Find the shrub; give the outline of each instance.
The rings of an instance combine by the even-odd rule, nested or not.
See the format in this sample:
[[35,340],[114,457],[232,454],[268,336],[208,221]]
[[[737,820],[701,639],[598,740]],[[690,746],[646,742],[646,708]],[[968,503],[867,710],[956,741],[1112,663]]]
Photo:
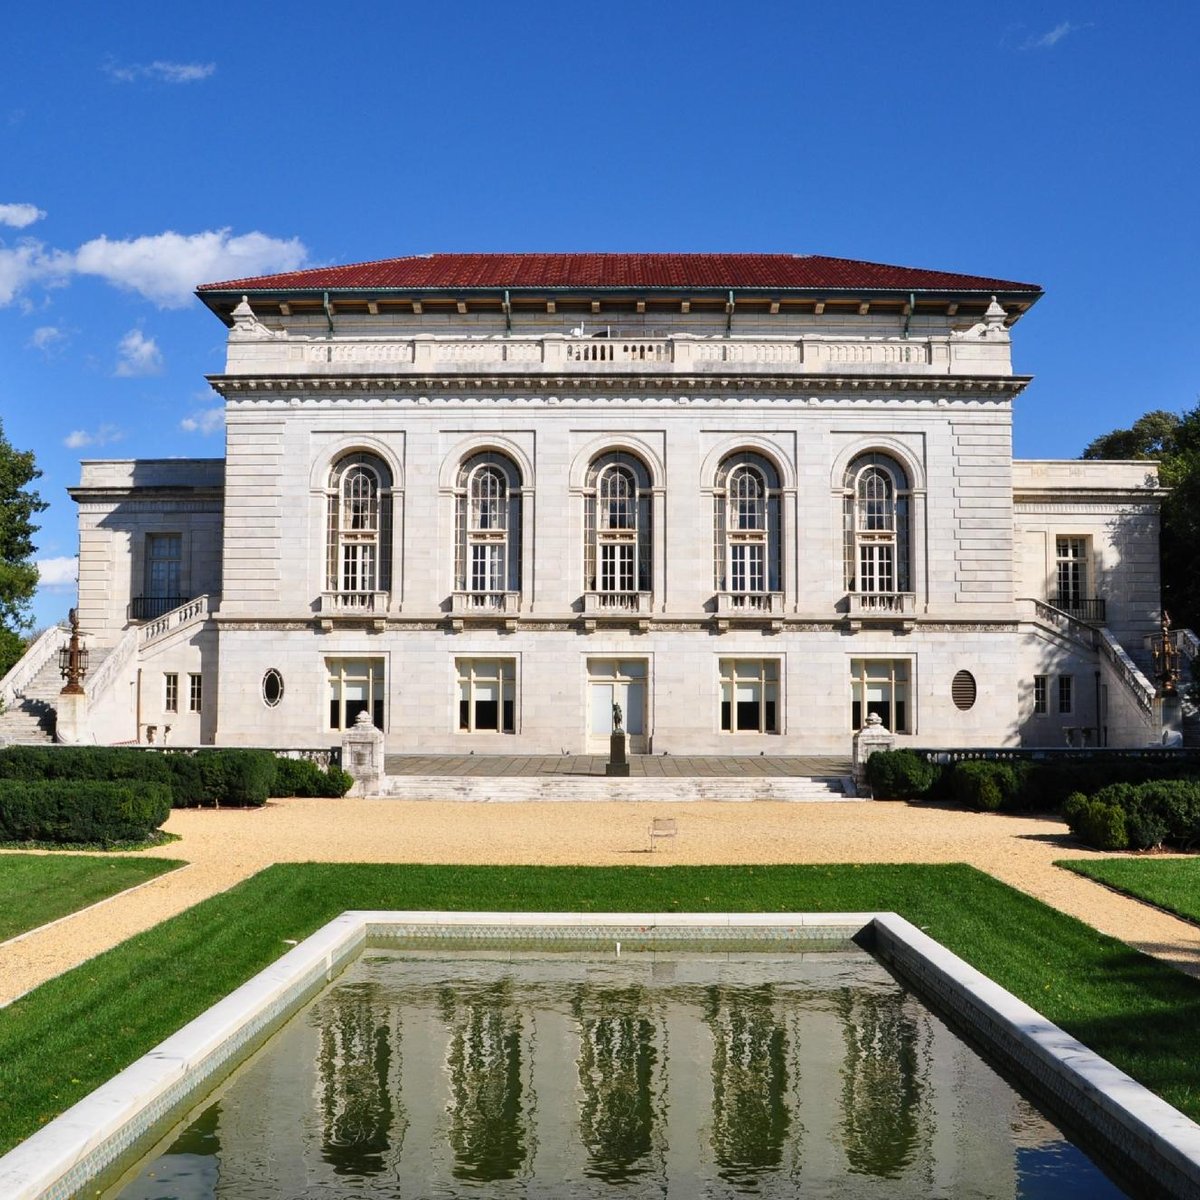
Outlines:
[[265,805],[275,778],[277,760],[271,751],[251,749],[215,749],[198,751],[193,757],[198,766],[205,800],[215,804],[236,807],[255,807]]
[[1155,780],[1134,785],[1114,784],[1097,791],[1094,800],[1120,807],[1125,816],[1129,845],[1136,850],[1152,848],[1167,842],[1182,849],[1189,849],[1200,840],[1200,782],[1192,780]]
[[910,749],[876,751],[866,762],[866,778],[876,797],[893,799],[912,799],[924,796],[931,788],[938,774],[937,768]]
[[296,796],[301,797],[340,797],[346,794],[353,782],[353,777],[332,763],[325,771],[308,760],[284,758],[277,758],[275,779],[270,794],[276,797]]
[[1019,775],[1008,762],[972,760],[955,764],[950,782],[951,794],[957,803],[982,811],[993,811],[1013,806],[1019,790]]
[[91,780],[26,780],[0,779],[0,840],[103,843],[143,840],[163,823],[171,810],[170,788],[162,782],[114,782]]

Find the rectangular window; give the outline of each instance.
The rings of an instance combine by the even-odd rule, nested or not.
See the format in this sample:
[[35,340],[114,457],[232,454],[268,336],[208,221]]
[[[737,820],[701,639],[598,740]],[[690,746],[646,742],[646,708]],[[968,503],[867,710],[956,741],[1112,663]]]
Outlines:
[[384,730],[384,660],[380,658],[326,658],[329,725],[330,730],[345,730],[353,727],[360,713],[369,712],[375,727]]
[[486,732],[515,733],[515,659],[456,659],[458,689],[458,727],[461,732]]
[[600,591],[630,593],[636,591],[635,563],[636,547],[632,542],[610,543],[603,541],[600,545]]
[[1060,606],[1065,603],[1076,604],[1087,598],[1087,573],[1088,539],[1080,537],[1057,537],[1056,544],[1057,591]]
[[889,594],[895,592],[894,555],[894,547],[891,543],[875,542],[862,542],[859,547],[860,565],[859,590],[864,593],[881,594]]
[[139,619],[154,619],[182,603],[187,598],[182,593],[182,537],[179,533],[146,535],[145,552],[143,601],[134,615]]
[[895,733],[912,733],[911,661],[904,659],[851,659],[851,688],[852,728],[856,731],[864,727],[867,718],[873,715],[878,716],[884,727]]
[[202,675],[192,672],[189,676],[189,711],[193,713],[201,713],[202,703]]
[[761,540],[751,542],[732,542],[730,546],[730,591],[740,593],[761,593],[765,591],[765,545]]
[[1048,689],[1048,675],[1034,675],[1034,715],[1045,715],[1049,712]]
[[470,591],[480,593],[494,593],[506,591],[505,566],[505,544],[492,541],[483,543],[475,542],[470,545],[471,559]]
[[173,713],[178,711],[179,683],[179,677],[177,673],[165,673],[164,678],[164,711]]
[[721,659],[719,664],[721,697],[721,729],[726,732],[779,733],[779,661],[775,659]]
[[1071,714],[1073,710],[1073,676],[1063,675],[1058,678],[1058,713],[1063,714]]

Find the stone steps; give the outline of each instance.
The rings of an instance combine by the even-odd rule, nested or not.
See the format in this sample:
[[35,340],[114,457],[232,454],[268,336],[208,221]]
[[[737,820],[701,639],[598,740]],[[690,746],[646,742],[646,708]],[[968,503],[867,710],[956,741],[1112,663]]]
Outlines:
[[551,802],[584,802],[625,801],[666,803],[700,801],[747,802],[764,800],[782,802],[847,802],[859,799],[845,793],[841,777],[718,777],[714,776],[609,778],[601,776],[528,775],[507,777],[394,775],[385,777],[385,795],[392,799],[493,803],[542,801]]
[[0,715],[0,744],[48,744],[54,741],[57,696],[63,686],[57,656],[53,656],[26,687],[22,695]]

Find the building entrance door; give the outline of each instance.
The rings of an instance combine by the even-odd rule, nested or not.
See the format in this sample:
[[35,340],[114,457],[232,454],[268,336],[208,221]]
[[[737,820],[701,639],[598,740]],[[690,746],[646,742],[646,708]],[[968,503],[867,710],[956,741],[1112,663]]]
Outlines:
[[646,693],[647,663],[646,659],[588,659],[588,749],[590,753],[609,753],[609,736],[613,730],[613,704],[619,704],[622,711],[623,727],[628,736],[629,753],[646,753],[648,743],[647,734]]

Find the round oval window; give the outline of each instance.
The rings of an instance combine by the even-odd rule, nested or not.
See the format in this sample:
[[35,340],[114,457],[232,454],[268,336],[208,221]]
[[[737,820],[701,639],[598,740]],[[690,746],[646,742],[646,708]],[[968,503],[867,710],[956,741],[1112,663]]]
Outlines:
[[278,670],[272,668],[265,673],[262,683],[262,693],[265,704],[269,707],[274,707],[279,704],[282,699],[284,690],[282,677]]
[[961,710],[968,710],[973,707],[976,700],[976,682],[973,676],[969,671],[961,670],[954,677],[952,683],[952,698],[957,708]]

